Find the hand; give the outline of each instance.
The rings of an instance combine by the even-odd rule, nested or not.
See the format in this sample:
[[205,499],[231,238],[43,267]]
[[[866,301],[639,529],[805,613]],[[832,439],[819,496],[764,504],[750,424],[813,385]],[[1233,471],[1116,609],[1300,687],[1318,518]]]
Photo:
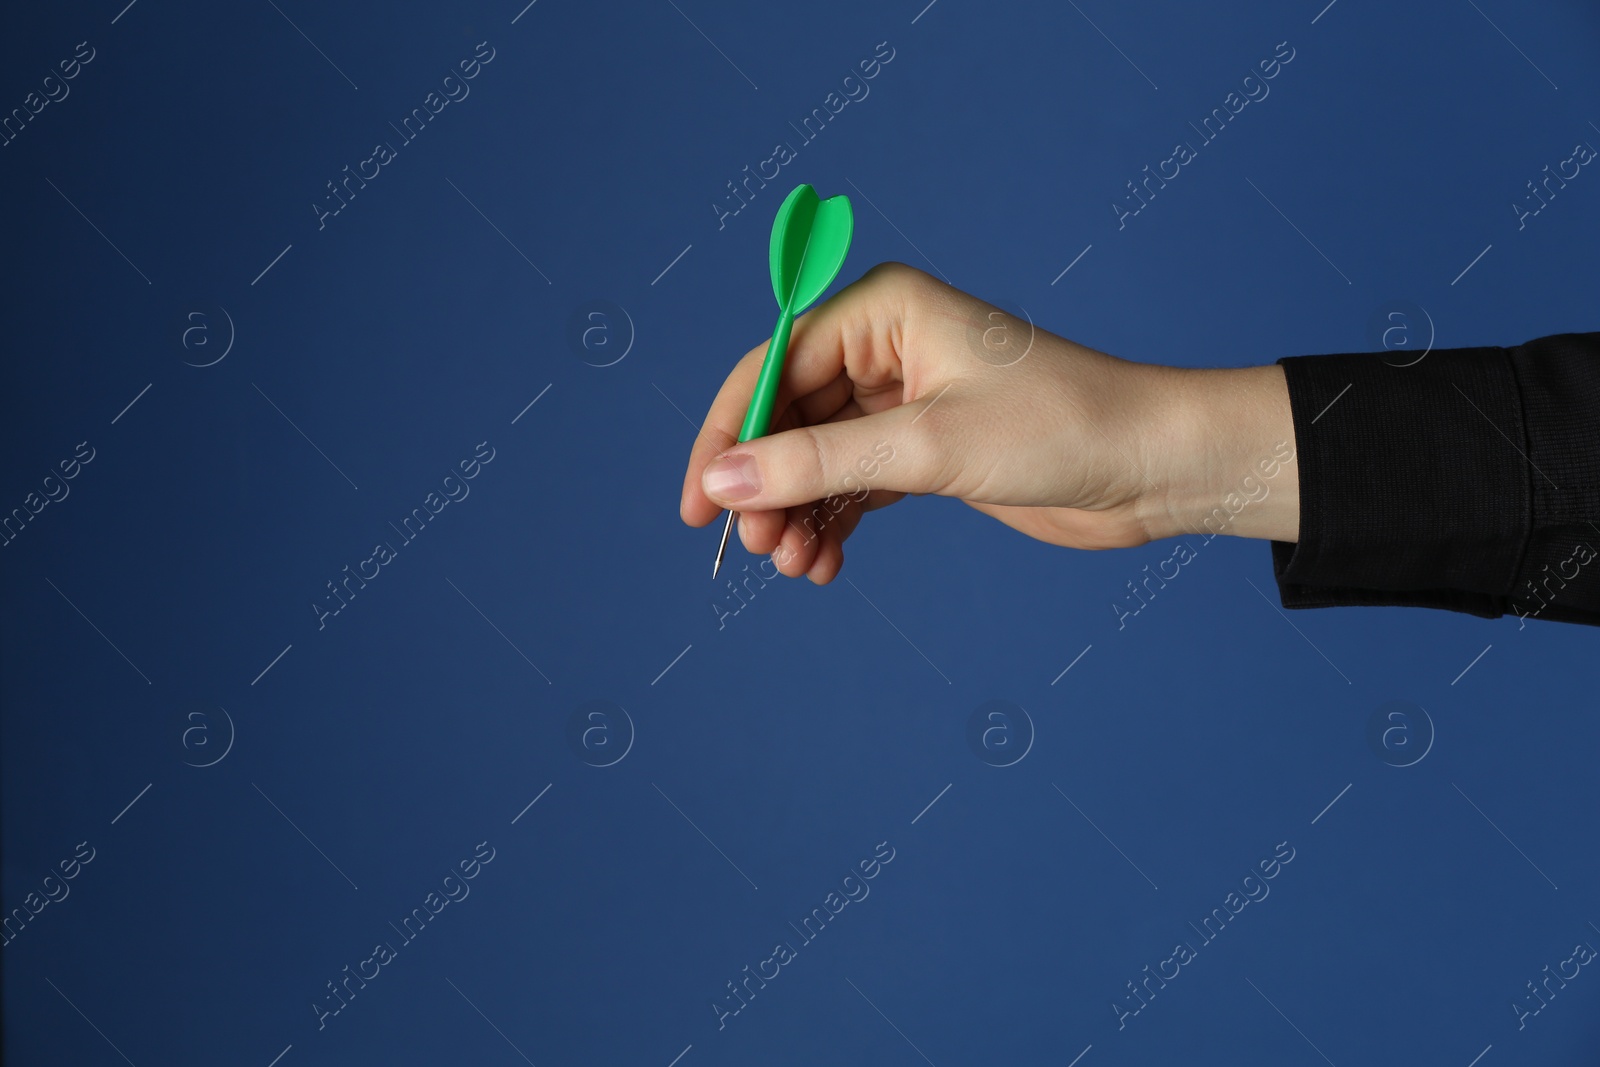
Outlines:
[[[1044,332],[907,265],[886,262],[795,321],[769,435],[739,445],[737,438],[767,346],[758,344],[739,361],[716,396],[690,454],[679,513],[689,526],[705,526],[727,506],[738,510],[740,539],[752,553],[771,554],[781,573],[825,585],[841,570],[844,543],[866,512],[894,503],[909,493],[953,496],[1031,537],[1082,550],[1136,546],[1158,538],[1204,530],[1295,541],[1298,527],[1297,483],[1292,462],[1294,435],[1284,376],[1277,365],[1221,370],[1179,368],[1125,361]],[[1244,490],[1250,506],[1222,511],[1227,529],[1218,529],[1214,509],[1248,478],[1264,491]],[[1273,456],[1273,474],[1257,461]]]

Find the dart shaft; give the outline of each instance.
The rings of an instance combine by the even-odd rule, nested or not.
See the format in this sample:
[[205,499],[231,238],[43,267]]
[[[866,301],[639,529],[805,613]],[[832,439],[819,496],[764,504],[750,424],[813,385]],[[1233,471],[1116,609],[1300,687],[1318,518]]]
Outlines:
[[786,308],[780,313],[767,349],[749,407],[738,440],[743,442],[766,435],[769,428],[781,378],[793,317]]
[[[743,442],[766,435],[769,429],[781,378],[793,317],[786,308],[781,311],[772,334],[738,440]],[[735,511],[729,509],[713,569],[713,580],[717,577],[725,555],[726,548],[736,515]]]

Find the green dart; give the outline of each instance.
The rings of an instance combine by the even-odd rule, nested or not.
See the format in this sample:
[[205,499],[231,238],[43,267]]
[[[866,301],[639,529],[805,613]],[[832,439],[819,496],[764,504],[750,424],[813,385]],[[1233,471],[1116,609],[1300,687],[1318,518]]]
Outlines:
[[[769,260],[773,289],[780,311],[738,439],[740,443],[765,435],[770,426],[793,320],[821,295],[835,279],[845,259],[853,232],[853,214],[848,198],[840,194],[823,201],[809,184],[798,185],[778,208],[771,235]],[[730,509],[712,570],[714,580],[720,569],[735,516]]]

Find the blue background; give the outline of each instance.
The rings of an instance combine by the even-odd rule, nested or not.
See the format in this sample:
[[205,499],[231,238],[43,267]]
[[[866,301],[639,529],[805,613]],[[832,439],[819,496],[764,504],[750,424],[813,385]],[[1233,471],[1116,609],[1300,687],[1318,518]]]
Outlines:
[[[765,250],[773,211],[794,182],[852,196],[858,227],[840,285],[881,260],[904,260],[1082,343],[1137,360],[1213,367],[1376,347],[1372,318],[1392,300],[1424,308],[1440,349],[1593,329],[1600,180],[1587,170],[1521,230],[1509,205],[1581,140],[1600,145],[1593,5],[1183,5],[904,3],[393,4],[354,10],[117,0],[11,12],[0,108],[16,107],[85,39],[95,56],[0,154],[8,328],[0,508],[9,513],[85,440],[95,457],[0,555],[5,910],[9,914],[85,841],[95,858],[3,948],[6,1063],[641,1063],[1223,1063],[1578,1063],[1600,1051],[1600,975],[1587,968],[1520,1029],[1512,1003],[1585,941],[1600,947],[1594,634],[1586,628],[1405,609],[1279,610],[1266,543],[1219,538],[1123,630],[1107,606],[1172,544],[1090,554],[1036,544],[949,499],[912,498],[863,522],[838,582],[752,582],[745,607],[706,575],[717,532],[683,526],[676,508],[694,430],[731,365],[772,327]],[[1120,229],[1110,205],[1285,40],[1295,57],[1149,206]],[[337,617],[308,609],[483,441],[495,458]],[[313,204],[484,40],[494,59],[322,229]],[[722,1029],[714,1003],[883,841],[895,858]],[[1284,841],[1295,859],[1136,1016],[1111,1006]],[[483,841],[495,858],[337,1016],[312,1007]],[[811,144],[791,130],[883,42],[894,56]],[[717,219],[727,185],[785,140],[799,156],[739,214]],[[1018,705],[991,749],[967,743],[973,713],[994,699]],[[1368,722],[1392,700],[1415,706],[1387,747],[1368,742]]]

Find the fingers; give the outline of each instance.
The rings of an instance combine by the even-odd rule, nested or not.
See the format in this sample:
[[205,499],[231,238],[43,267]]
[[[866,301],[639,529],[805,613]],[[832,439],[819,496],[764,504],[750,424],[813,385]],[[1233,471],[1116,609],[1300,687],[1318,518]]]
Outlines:
[[[937,281],[903,264],[880,264],[820,307],[795,320],[768,434],[740,445],[738,437],[766,352],[766,343],[747,351],[724,382],[692,447],[679,514],[690,525],[703,526],[727,506],[738,511],[741,542],[752,552],[770,554],[781,573],[826,585],[838,575],[843,562],[843,545],[866,512],[901,499],[908,492],[938,492],[944,477],[946,443],[930,430],[938,417],[917,428],[916,421],[937,397],[928,395],[929,360],[912,382],[901,362],[905,334],[916,332],[907,308],[922,308]],[[906,406],[907,394],[920,398]]]
[[[815,394],[800,399],[775,421],[774,432],[780,432],[808,424],[826,422],[837,422],[862,416],[864,412],[855,400],[847,397],[837,409],[825,395],[832,392],[838,382],[850,383],[846,374],[841,373],[840,378]],[[784,508],[766,510],[742,510],[739,525],[742,543],[752,552],[771,554],[779,543],[787,517]]]
[[929,404],[921,400],[863,417],[800,427],[739,444],[705,466],[701,488],[706,500],[716,507],[731,507],[741,511],[761,511],[794,506],[877,488],[923,493],[940,491],[946,480],[947,457],[954,452],[953,438],[915,424]]
[[804,507],[791,508],[782,513],[782,525],[766,539],[749,545],[752,552],[769,555],[778,571],[788,577],[806,576],[818,584],[825,584],[836,576],[843,561],[843,544],[852,534],[865,513],[886,506],[903,498],[905,494],[886,490],[873,490],[860,499],[838,498]]
[[[859,417],[861,409],[849,396],[850,383],[846,374],[842,373],[835,381],[817,392],[798,400],[775,418],[772,432],[783,432],[811,422],[836,421],[845,418]],[[738,525],[741,541],[749,551],[762,554],[771,553],[777,545],[787,517],[784,508],[765,510],[741,510]],[[844,387],[842,404],[836,403],[841,383]]]
[[[774,428],[782,414],[795,406],[806,423],[824,419],[852,396],[877,398],[874,408],[897,402],[903,386],[898,351],[899,324],[903,317],[905,266],[880,264],[818,307],[795,319],[774,410]],[[686,523],[698,527],[710,522],[725,505],[705,496],[701,478],[706,465],[736,443],[767,350],[765,341],[743,355],[721,387],[694,442],[683,486],[680,513]]]
[[796,577],[805,575],[817,584],[825,584],[836,576],[843,562],[843,543],[853,532],[867,508],[864,502],[844,501],[837,513],[830,513],[826,503],[819,504],[809,512],[794,519],[785,527],[782,540],[772,556],[781,574]]

